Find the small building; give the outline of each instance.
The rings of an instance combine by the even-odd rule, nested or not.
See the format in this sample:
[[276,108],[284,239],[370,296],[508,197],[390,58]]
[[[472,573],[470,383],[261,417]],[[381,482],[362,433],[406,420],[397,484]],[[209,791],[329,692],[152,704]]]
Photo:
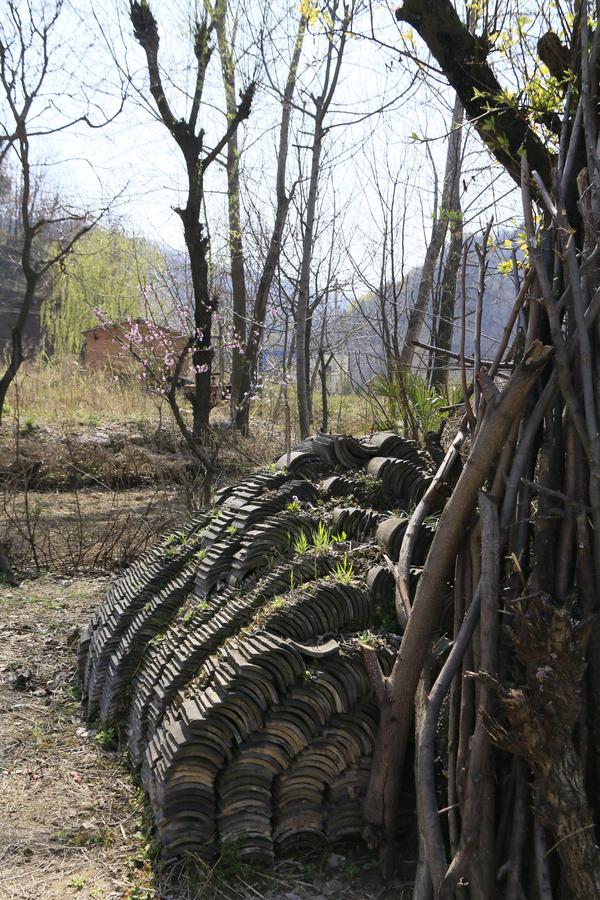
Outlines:
[[[135,361],[128,349],[135,350],[134,343],[129,339],[134,326],[144,343],[145,350],[155,349],[157,356],[165,354],[167,348],[177,354],[181,353],[187,342],[188,338],[167,327],[151,326],[144,320],[135,319],[108,325],[100,324],[83,332],[85,343],[83,354],[83,364],[94,369],[105,368],[117,373],[130,372],[135,365]],[[182,369],[188,368],[184,365]]]

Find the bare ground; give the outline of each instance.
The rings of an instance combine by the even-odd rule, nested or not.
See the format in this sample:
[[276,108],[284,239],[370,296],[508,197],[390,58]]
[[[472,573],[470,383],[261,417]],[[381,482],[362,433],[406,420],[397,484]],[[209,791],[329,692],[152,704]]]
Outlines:
[[112,735],[87,726],[82,720],[75,679],[75,652],[78,626],[84,623],[106,590],[107,578],[61,578],[48,576],[20,583],[20,587],[0,586],[0,787],[3,809],[0,818],[0,900],[67,900],[72,897],[112,900],[185,900],[189,898],[267,898],[271,900],[305,900],[389,898],[401,899],[404,886],[399,881],[385,889],[379,886],[373,858],[354,848],[344,848],[310,861],[281,863],[275,872],[258,872],[233,857],[211,868],[201,867],[195,872],[163,871],[152,865],[153,847],[142,798],[119,750],[110,749]]

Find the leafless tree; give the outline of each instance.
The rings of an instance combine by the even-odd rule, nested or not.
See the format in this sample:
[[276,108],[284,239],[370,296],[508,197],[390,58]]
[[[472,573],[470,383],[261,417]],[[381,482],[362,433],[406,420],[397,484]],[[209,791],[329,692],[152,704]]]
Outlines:
[[463,110],[461,102],[457,96],[453,108],[449,134],[445,169],[439,206],[435,202],[432,229],[421,273],[417,295],[409,316],[405,339],[400,358],[400,364],[404,367],[409,367],[412,363],[414,352],[414,341],[419,339],[428,303],[431,299],[435,270],[444,247],[449,223],[456,220],[460,213],[455,207],[460,188],[461,161],[462,155],[462,128]]
[[0,137],[0,165],[6,166],[13,162],[20,183],[18,219],[19,245],[19,266],[23,276],[24,288],[17,317],[12,327],[8,364],[0,379],[0,420],[8,391],[24,359],[24,332],[33,306],[42,284],[52,271],[70,252],[78,240],[90,230],[107,209],[95,214],[83,213],[65,205],[56,197],[49,203],[36,202],[36,185],[35,160],[32,145],[50,134],[65,130],[82,121],[91,127],[99,127],[108,120],[95,123],[85,113],[75,119],[48,122],[46,91],[56,89],[51,82],[52,68],[57,65],[54,55],[60,52],[56,34],[63,6],[62,0],[38,6],[8,0],[0,27],[0,103],[4,111]]
[[318,94],[311,94],[310,98],[313,108],[304,114],[311,119],[311,129],[309,141],[309,173],[307,177],[308,187],[302,225],[302,252],[298,286],[295,326],[296,358],[296,378],[300,434],[303,439],[310,432],[310,344],[309,340],[310,318],[310,286],[311,264],[314,245],[317,201],[324,141],[328,129],[326,122],[339,80],[348,34],[356,9],[356,0],[344,5],[338,0],[333,0],[325,6],[326,20],[325,35],[328,42],[323,67],[323,75]]
[[253,81],[243,90],[240,101],[232,111],[224,131],[210,148],[205,144],[205,129],[200,121],[200,115],[206,76],[212,52],[209,24],[205,18],[194,23],[193,46],[195,61],[195,78],[191,101],[185,119],[176,115],[168,98],[159,62],[159,36],[157,22],[146,2],[133,2],[130,6],[130,17],[136,39],[145,52],[150,92],[158,118],[167,130],[182,154],[187,174],[187,201],[185,206],[175,209],[182,222],[186,248],[188,253],[194,300],[193,364],[195,368],[195,393],[193,409],[193,436],[196,441],[202,441],[209,422],[211,390],[211,376],[213,355],[212,334],[213,316],[217,300],[211,294],[209,284],[209,237],[204,217],[205,183],[206,172],[233,140],[241,123],[249,117],[256,86]]
[[[237,428],[244,432],[248,430],[251,396],[257,382],[258,360],[265,324],[268,301],[281,247],[281,243],[293,190],[287,187],[286,182],[291,120],[299,66],[306,29],[306,17],[300,12],[284,89],[279,92],[266,60],[265,35],[259,41],[265,72],[270,81],[270,87],[280,96],[281,112],[276,157],[277,161],[273,221],[261,265],[253,301],[250,302],[244,251],[244,233],[240,208],[241,191],[240,176],[240,154],[236,133],[232,134],[228,142],[227,157],[229,243],[233,302],[233,342],[231,384],[231,403],[233,420]],[[235,45],[236,24],[230,29],[228,21],[228,0],[205,1],[205,8],[215,28],[217,39],[228,119],[235,115],[236,76]]]

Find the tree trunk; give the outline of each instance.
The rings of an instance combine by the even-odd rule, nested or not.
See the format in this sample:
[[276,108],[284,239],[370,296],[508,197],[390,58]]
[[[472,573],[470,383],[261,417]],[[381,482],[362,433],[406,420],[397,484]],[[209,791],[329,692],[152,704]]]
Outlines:
[[309,337],[310,330],[309,313],[310,285],[310,271],[313,249],[315,218],[323,134],[322,119],[322,109],[320,104],[317,109],[311,156],[311,166],[308,195],[305,213],[305,221],[302,238],[302,256],[298,292],[295,329],[296,341],[296,380],[300,438],[304,439],[310,433],[309,365],[310,342]]
[[[471,32],[461,20],[450,0],[405,0],[396,9],[396,18],[411,25],[426,43],[465,109],[468,118],[490,150],[516,182],[520,183],[520,158],[524,147],[532,168],[539,172],[546,184],[552,183],[551,174],[552,156],[533,128],[529,127],[527,116],[510,104],[503,104],[499,110],[497,100],[502,94],[502,88],[487,61],[487,47],[481,38]],[[493,115],[494,121],[493,135],[486,131],[486,124]]]
[[[228,210],[228,241],[230,254],[233,318],[233,338],[231,380],[231,403],[232,419],[236,421],[237,411],[243,401],[246,333],[247,329],[247,297],[240,203],[240,157],[236,130],[228,140],[226,165]],[[222,78],[224,88],[227,119],[231,120],[236,114],[236,85],[233,49],[226,33],[227,0],[217,0],[211,10],[209,0],[205,0],[205,7],[212,18],[216,31]]]
[[[209,293],[208,262],[209,238],[201,219],[204,196],[204,173],[227,145],[228,151],[240,124],[249,116],[256,85],[252,81],[242,94],[240,102],[228,116],[226,130],[208,152],[204,147],[205,129],[197,127],[206,73],[212,51],[206,22],[196,22],[194,32],[194,54],[196,58],[195,84],[188,119],[176,118],[167,98],[158,61],[159,40],[158,27],[148,3],[133,1],[130,6],[130,15],[135,37],[145,51],[149,78],[149,88],[161,121],[179,148],[185,161],[188,181],[188,194],[185,208],[175,208],[182,221],[189,260],[194,298],[194,327],[192,361],[195,371],[195,394],[193,406],[193,435],[195,440],[202,441],[209,422],[211,404],[212,336],[212,317],[215,310]],[[235,179],[237,175],[237,155],[233,154],[231,172]]]
[[438,321],[436,330],[435,349],[432,359],[432,374],[431,381],[433,386],[439,388],[447,388],[450,360],[443,350],[451,350],[453,337],[456,302],[457,281],[460,265],[463,236],[463,227],[459,196],[459,179],[457,179],[454,199],[451,208],[450,235],[450,242],[443,277]]
[[325,354],[323,348],[320,348],[319,353],[319,373],[321,384],[322,412],[322,419],[321,430],[327,433],[329,425],[328,402],[327,376],[328,368],[328,364],[325,359]]
[[432,291],[435,268],[442,250],[451,216],[452,203],[457,193],[461,167],[461,158],[463,107],[457,95],[453,108],[440,207],[436,214],[420,277],[416,300],[410,312],[404,345],[400,357],[400,365],[408,368],[412,364],[414,353],[414,342],[419,339],[428,304]]
[[212,319],[214,311],[209,289],[209,273],[208,260],[209,240],[204,234],[205,229],[200,220],[200,214],[203,195],[203,175],[200,162],[192,152],[186,159],[188,174],[188,199],[185,209],[176,209],[183,223],[185,242],[188,254],[194,299],[194,325],[195,331],[192,349],[192,362],[195,372],[195,392],[193,400],[193,435],[195,440],[202,442],[209,424],[211,404],[212,363],[214,352],[212,346]]
[[[338,19],[337,13],[339,2],[335,0],[331,13],[331,33],[325,65],[325,71],[322,93],[317,97],[313,97],[315,107],[308,195],[305,209],[295,328],[296,344],[296,378],[300,436],[303,440],[310,432],[311,406],[309,394],[310,332],[310,273],[314,243],[314,230],[323,138],[325,134],[324,122],[337,86],[349,27],[352,17],[353,5],[344,6],[344,19]],[[334,38],[339,27],[340,31],[339,45],[336,50]]]
[[[263,335],[269,295],[281,248],[281,241],[291,199],[287,194],[285,184],[292,103],[306,27],[306,17],[300,14],[297,34],[282,101],[282,113],[277,160],[276,201],[275,219],[251,314],[249,314],[240,205],[240,178],[237,133],[233,134],[228,144],[227,164],[229,237],[233,302],[233,342],[231,381],[231,417],[236,428],[244,434],[249,430],[250,402],[258,378],[258,358]],[[234,50],[226,35],[227,0],[217,0],[212,8],[209,0],[205,0],[205,8],[215,24],[217,36],[228,118],[235,114],[236,104]]]

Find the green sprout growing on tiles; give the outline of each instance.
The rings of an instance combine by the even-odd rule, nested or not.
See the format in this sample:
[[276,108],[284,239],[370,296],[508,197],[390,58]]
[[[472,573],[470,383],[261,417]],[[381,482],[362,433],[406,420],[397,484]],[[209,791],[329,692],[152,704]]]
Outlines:
[[336,580],[340,583],[346,585],[350,584],[353,580],[354,572],[353,564],[349,561],[347,552],[345,553],[343,559],[336,564],[335,571]]

